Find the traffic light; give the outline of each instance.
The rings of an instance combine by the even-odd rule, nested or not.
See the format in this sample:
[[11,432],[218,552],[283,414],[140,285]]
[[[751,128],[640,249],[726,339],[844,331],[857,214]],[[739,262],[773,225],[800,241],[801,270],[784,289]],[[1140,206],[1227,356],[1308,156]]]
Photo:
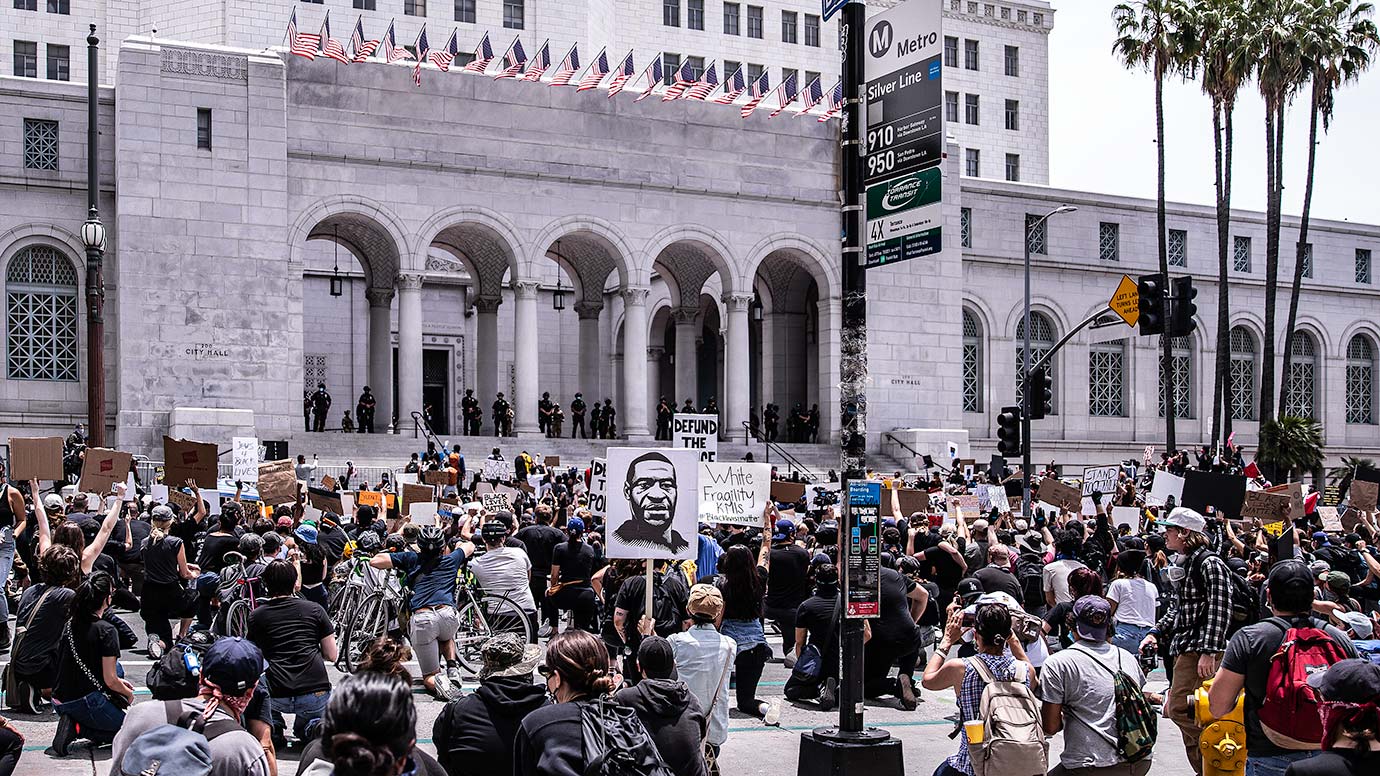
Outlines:
[[1014,458],[1021,456],[1023,451],[1022,436],[1022,415],[1021,408],[1016,406],[1003,407],[997,419],[998,425],[998,450],[1003,457]]
[[1052,413],[1052,403],[1053,397],[1050,376],[1047,367],[1041,367],[1031,373],[1027,390],[1029,414],[1031,420],[1043,419],[1046,415]]
[[1196,306],[1193,301],[1197,293],[1190,276],[1180,276],[1172,279],[1172,307],[1171,318],[1168,332],[1171,337],[1188,336],[1194,330],[1194,317],[1196,313]]
[[1139,277],[1138,285],[1139,307],[1139,334],[1144,335],[1163,334],[1165,327],[1163,304],[1166,291],[1164,276],[1157,273]]

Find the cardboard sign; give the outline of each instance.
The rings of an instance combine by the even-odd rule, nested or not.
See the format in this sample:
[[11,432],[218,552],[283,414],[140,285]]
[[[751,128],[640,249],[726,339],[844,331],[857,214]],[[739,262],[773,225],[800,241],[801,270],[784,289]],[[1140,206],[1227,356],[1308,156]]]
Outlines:
[[924,514],[929,511],[930,501],[928,492],[923,490],[902,488],[894,491],[898,499],[900,511],[898,515],[892,508],[891,492],[883,490],[880,500],[879,512],[882,517],[891,517],[895,518],[908,517],[913,514],[918,513]]
[[605,459],[597,458],[591,460],[589,492],[587,498],[587,504],[592,516],[597,517],[605,517],[607,513],[607,463]]
[[150,486],[150,495],[154,504],[168,504],[169,490],[168,485],[157,484]]
[[1266,492],[1287,495],[1290,500],[1288,519],[1293,520],[1306,516],[1305,502],[1302,483],[1287,483],[1265,489]]
[[770,496],[775,503],[782,504],[789,504],[798,502],[805,492],[805,484],[778,480],[772,482],[770,488]]
[[544,461],[544,465],[549,468],[560,467],[560,456],[545,456]]
[[1271,536],[1277,538],[1282,535],[1286,524],[1282,521],[1272,522],[1262,525],[1262,529]]
[[195,511],[197,506],[197,501],[193,496],[178,489],[170,489],[168,492],[168,503],[178,507],[183,515],[188,515]]
[[1082,496],[1090,496],[1095,492],[1100,492],[1107,495],[1114,495],[1121,466],[1117,465],[1085,468],[1082,485]]
[[697,553],[697,532],[700,452],[692,449],[655,449],[611,448],[608,452],[609,477],[607,531],[605,535],[607,557],[643,559],[694,559]]
[[336,490],[338,484],[336,479],[329,475],[323,475],[321,482],[322,487],[328,490],[332,491]]
[[13,437],[9,439],[10,449],[10,463],[9,480],[16,482],[26,481],[31,479],[58,481],[65,479],[63,464],[63,450],[64,440],[60,437],[36,438],[17,438]]
[[129,473],[132,460],[131,454],[125,452],[103,448],[86,448],[79,486],[84,492],[100,494],[109,493],[116,482],[125,482]]
[[284,459],[259,464],[257,473],[258,491],[261,501],[271,507],[296,501],[298,486],[292,459]]
[[1196,470],[1190,470],[1185,473],[1183,497],[1180,505],[1193,509],[1201,514],[1207,515],[1206,509],[1210,505],[1214,507],[1218,516],[1224,519],[1239,519],[1246,490],[1246,477],[1237,475],[1219,474]]
[[726,463],[701,461],[699,476],[699,521],[753,526],[761,524],[763,511],[770,496],[771,466],[765,463]]
[[1240,513],[1242,518],[1257,518],[1265,522],[1282,522],[1288,518],[1290,507],[1290,497],[1286,494],[1280,494],[1263,491],[1246,491]]
[[1377,496],[1380,496],[1380,486],[1375,483],[1359,479],[1355,479],[1351,484],[1350,493],[1350,508],[1361,511],[1372,511],[1376,509],[1377,503]]
[[449,484],[449,472],[442,470],[429,470],[422,473],[422,482],[429,486],[444,486]]
[[371,506],[380,511],[384,511],[384,494],[377,491],[360,491],[356,493],[355,500],[358,505],[363,506]]
[[409,483],[403,483],[402,488],[400,512],[405,515],[410,514],[410,508],[415,504],[432,502],[436,496],[434,486]]
[[996,508],[999,514],[1009,514],[1011,510],[1005,486],[1001,485],[986,484],[978,487],[979,506],[985,514],[989,514],[992,508]]
[[322,488],[310,487],[308,491],[308,500],[311,505],[322,512],[330,512],[341,516],[344,512],[341,494]]
[[258,439],[254,437],[232,437],[232,478],[248,484],[257,482],[258,466],[261,461],[261,453]]
[[980,516],[980,501],[978,496],[974,494],[964,494],[960,495],[953,495],[948,498],[948,514],[956,519],[960,514],[965,516],[970,522]]
[[201,488],[216,488],[217,467],[218,462],[216,445],[207,443],[163,437],[165,472],[165,480],[178,487],[188,480],[192,480]]
[[498,512],[512,512],[512,507],[508,494],[498,493],[490,493],[481,496],[481,503],[486,513],[492,514]]
[[1040,500],[1067,512],[1077,512],[1081,510],[1082,502],[1081,489],[1067,485],[1053,477],[1048,477],[1040,481],[1038,492],[1038,496]]
[[672,444],[674,448],[698,450],[701,461],[716,462],[719,428],[719,420],[718,415],[678,413],[672,417]]
[[1338,512],[1338,508],[1334,506],[1325,506],[1318,508],[1317,512],[1322,524],[1322,530],[1329,533],[1340,533],[1344,531],[1343,523]]
[[1183,478],[1162,470],[1156,470],[1153,474],[1153,480],[1150,492],[1146,498],[1147,505],[1156,506],[1165,506],[1169,497],[1173,497],[1176,505],[1180,505],[1183,496],[1184,482]]
[[408,514],[408,522],[417,525],[436,525],[439,514],[439,505],[434,502],[429,502],[425,503],[412,503],[411,510]]
[[512,462],[508,461],[500,461],[487,459],[482,462],[481,479],[491,481],[511,481],[514,477],[514,468]]
[[1139,529],[1140,521],[1140,510],[1136,507],[1122,507],[1118,506],[1112,508],[1112,513],[1111,515],[1113,524],[1117,526],[1125,525],[1130,527],[1133,532]]

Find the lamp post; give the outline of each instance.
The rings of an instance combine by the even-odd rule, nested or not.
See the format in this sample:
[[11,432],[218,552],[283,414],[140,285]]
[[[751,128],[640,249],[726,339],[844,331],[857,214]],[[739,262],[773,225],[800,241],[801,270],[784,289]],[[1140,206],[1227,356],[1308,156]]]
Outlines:
[[98,215],[98,181],[99,143],[97,106],[98,86],[98,39],[95,34],[96,26],[91,24],[88,39],[88,108],[87,173],[88,217],[81,229],[81,237],[86,253],[86,272],[88,383],[88,423],[89,445],[102,448],[105,443],[105,389],[103,311],[104,298],[103,279],[103,256],[106,240],[106,230]]
[[1022,366],[1020,380],[1022,392],[1022,516],[1030,520],[1031,494],[1030,490],[1031,474],[1031,449],[1030,426],[1031,392],[1029,388],[1029,378],[1032,364],[1030,342],[1031,320],[1031,261],[1030,238],[1035,229],[1052,217],[1059,214],[1075,212],[1077,208],[1073,206],[1063,205],[1026,225],[1024,244],[1024,290]]

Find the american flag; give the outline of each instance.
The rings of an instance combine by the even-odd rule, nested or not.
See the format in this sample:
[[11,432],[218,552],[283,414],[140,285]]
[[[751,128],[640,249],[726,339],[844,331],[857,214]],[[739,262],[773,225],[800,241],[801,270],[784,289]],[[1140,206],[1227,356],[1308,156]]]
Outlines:
[[606,49],[603,49],[592,61],[587,71],[577,83],[577,92],[597,88],[609,71],[609,64]]
[[746,80],[743,68],[741,65],[723,82],[724,92],[712,101],[719,104],[729,104],[735,101],[746,89]]
[[332,37],[330,32],[329,23],[329,10],[327,10],[323,23],[321,37],[324,42],[323,53],[326,57],[334,59],[345,64],[349,64],[351,60],[347,56],[343,46],[339,40]]
[[352,62],[363,62],[373,55],[379,44],[379,40],[364,40],[361,15],[357,20],[357,24],[351,37]]
[[316,56],[320,42],[320,35],[299,33],[294,8],[288,21],[287,35],[291,53],[300,56],[313,60]]
[[384,36],[382,43],[386,62],[391,63],[401,60],[412,59],[412,55],[403,47],[397,45],[394,27],[394,21],[390,19],[390,23]]
[[748,87],[749,101],[740,109],[741,116],[745,119],[749,117],[766,97],[770,91],[769,82],[769,72],[765,71]]
[[715,63],[711,62],[709,66],[695,84],[686,91],[684,96],[686,99],[703,100],[717,88],[719,82]]
[[696,80],[695,72],[688,57],[682,64],[677,72],[676,79],[663,95],[663,102],[679,98]]
[[608,97],[611,99],[623,90],[624,86],[632,76],[635,70],[633,51],[630,51],[619,66],[609,84],[608,90],[609,92]]
[[817,121],[824,122],[835,116],[841,109],[843,105],[843,88],[841,79],[832,90],[825,103],[826,109],[824,113]]
[[417,52],[413,75],[414,85],[420,87],[421,83],[421,67],[424,61],[426,61],[430,52],[428,40],[426,34],[425,24],[423,24],[414,45]]
[[520,38],[516,37],[504,56],[505,69],[495,76],[495,80],[507,78],[515,78],[520,75],[527,60]]
[[773,118],[780,114],[790,104],[799,96],[798,83],[797,77],[795,73],[790,73],[783,81],[777,91],[779,95],[779,106],[768,117]]
[[663,72],[661,58],[658,56],[653,59],[644,72],[646,76],[647,84],[644,90],[633,102],[637,102],[642,100],[651,95],[655,88],[662,83],[663,77]]
[[457,39],[458,29],[454,29],[444,49],[430,52],[429,57],[430,62],[443,72],[448,72],[450,66],[458,55],[458,46]]
[[553,86],[568,86],[580,68],[577,44],[572,44],[572,47],[558,66],[555,74],[549,85]]
[[469,72],[482,73],[492,61],[494,58],[494,53],[487,31],[482,38],[474,53],[474,59],[462,68],[462,72]]
[[823,101],[823,92],[819,76],[816,76],[805,89],[802,93],[803,107],[794,114],[798,116],[807,112]]
[[537,53],[532,59],[526,71],[522,76],[521,80],[532,82],[539,81],[550,66],[551,62],[551,58],[549,46],[549,39],[542,44]]

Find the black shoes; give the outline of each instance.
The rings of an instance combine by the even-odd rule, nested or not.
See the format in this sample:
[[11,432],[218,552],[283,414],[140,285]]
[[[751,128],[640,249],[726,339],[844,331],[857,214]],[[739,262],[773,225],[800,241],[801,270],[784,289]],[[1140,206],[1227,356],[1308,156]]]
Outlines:
[[66,715],[59,715],[55,736],[51,746],[46,753],[51,756],[64,757],[68,756],[71,744],[78,738],[77,725],[71,717]]

